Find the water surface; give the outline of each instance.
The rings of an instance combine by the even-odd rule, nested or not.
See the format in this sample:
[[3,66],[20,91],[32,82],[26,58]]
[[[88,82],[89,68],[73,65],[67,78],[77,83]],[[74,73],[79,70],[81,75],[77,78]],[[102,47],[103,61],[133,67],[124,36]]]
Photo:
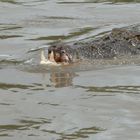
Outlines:
[[[40,56],[40,52],[39,48],[46,47],[51,43],[60,39],[66,42],[73,42],[85,39],[93,39],[108,32],[113,28],[134,25],[140,23],[139,12],[140,14],[140,0],[52,0],[0,0],[0,76],[0,139],[5,140],[72,140],[119,140],[140,140],[140,113],[139,109],[140,105],[140,78],[139,74],[140,68],[140,61],[139,57],[134,57],[116,60],[100,61],[95,61],[91,64],[82,65],[78,65],[74,67],[48,68],[37,65]],[[24,60],[30,60],[34,59],[33,63],[27,63],[23,65]]]

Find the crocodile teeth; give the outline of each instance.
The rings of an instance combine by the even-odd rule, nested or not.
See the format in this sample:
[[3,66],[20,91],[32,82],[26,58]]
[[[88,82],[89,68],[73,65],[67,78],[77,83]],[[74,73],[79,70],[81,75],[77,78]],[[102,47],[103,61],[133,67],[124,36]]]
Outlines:
[[47,59],[46,58],[44,54],[44,50],[41,50],[41,59],[40,64],[46,65],[50,65],[59,66],[61,64],[56,63],[54,59],[54,56],[53,51],[51,52],[49,60]]

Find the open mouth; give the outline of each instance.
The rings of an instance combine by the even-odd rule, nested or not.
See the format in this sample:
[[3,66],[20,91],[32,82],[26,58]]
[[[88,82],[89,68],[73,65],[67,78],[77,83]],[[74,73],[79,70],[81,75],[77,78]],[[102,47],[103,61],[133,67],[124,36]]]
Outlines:
[[69,52],[68,49],[68,47],[67,49],[65,45],[62,46],[62,45],[59,46],[55,45],[48,48],[48,60],[53,61],[55,61],[57,63],[71,63],[72,61],[72,57]]
[[41,59],[40,64],[55,65],[67,65],[71,63],[72,62],[72,58],[70,54],[69,56],[64,50],[62,51],[61,52],[61,53],[57,51],[53,51],[55,50],[48,51],[48,58],[45,57],[45,53],[44,50],[41,50]]
[[55,61],[57,63],[70,63],[71,61],[71,56],[65,52],[65,50],[60,51],[62,52],[53,51],[49,52],[48,55],[48,59],[51,61]]

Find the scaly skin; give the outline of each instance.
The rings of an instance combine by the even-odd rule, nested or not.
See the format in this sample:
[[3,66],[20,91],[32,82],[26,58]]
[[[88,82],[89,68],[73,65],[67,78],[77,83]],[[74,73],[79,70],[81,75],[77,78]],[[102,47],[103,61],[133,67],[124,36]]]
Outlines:
[[55,52],[60,53],[59,57],[60,57],[59,59],[61,59],[61,53],[62,50],[65,50],[65,52],[63,56],[62,62],[67,60],[64,60],[64,56],[68,55],[69,61],[66,61],[70,63],[78,59],[90,59],[88,60],[97,59],[110,59],[116,57],[127,55],[135,55],[140,54],[140,25],[136,25],[138,26],[132,26],[125,28],[117,28],[113,29],[110,33],[98,38],[94,39],[94,38],[89,41],[83,42],[77,42],[71,45],[70,45],[63,43],[57,43],[49,47],[49,52],[53,51],[55,55]]

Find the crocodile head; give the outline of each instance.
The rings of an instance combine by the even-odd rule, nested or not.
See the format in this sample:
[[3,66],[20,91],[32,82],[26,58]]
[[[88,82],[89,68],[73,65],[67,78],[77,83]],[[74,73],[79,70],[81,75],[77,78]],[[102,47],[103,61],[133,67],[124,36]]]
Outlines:
[[72,58],[73,60],[72,56],[69,51],[70,50],[69,46],[65,46],[64,44],[56,44],[58,45],[53,45],[48,48],[48,60],[53,61],[55,61],[57,63],[69,64],[72,63]]

